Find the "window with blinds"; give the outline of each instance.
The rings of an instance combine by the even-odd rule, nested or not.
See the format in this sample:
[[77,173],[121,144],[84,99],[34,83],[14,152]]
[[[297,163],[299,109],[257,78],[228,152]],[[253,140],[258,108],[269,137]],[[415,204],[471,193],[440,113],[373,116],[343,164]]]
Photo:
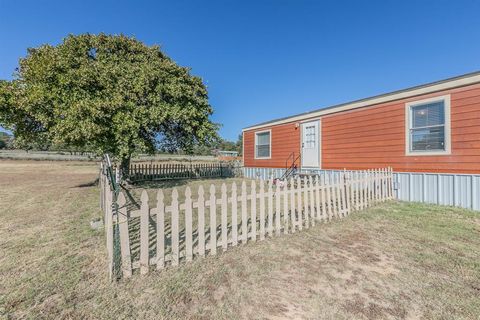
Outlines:
[[430,103],[418,105],[414,105],[410,107],[410,152],[435,151],[445,151],[445,103],[443,100]]
[[265,132],[260,132],[256,133],[255,144],[256,154],[256,158],[268,158],[270,157],[271,147],[270,143],[271,139],[270,138],[271,132],[269,131],[263,131]]

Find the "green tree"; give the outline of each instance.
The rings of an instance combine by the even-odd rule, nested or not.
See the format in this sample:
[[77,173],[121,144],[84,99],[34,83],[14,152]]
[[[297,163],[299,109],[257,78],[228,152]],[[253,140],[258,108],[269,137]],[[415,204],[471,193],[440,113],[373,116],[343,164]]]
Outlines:
[[218,149],[226,151],[236,151],[236,143],[231,141],[222,139],[217,146]]
[[236,143],[236,149],[239,153],[239,155],[242,155],[243,153],[243,133],[240,133],[238,137],[238,139]]
[[153,153],[157,147],[167,151],[190,150],[196,145],[210,144],[217,140],[218,125],[209,120],[213,110],[208,101],[207,90],[201,79],[191,75],[189,69],[179,66],[156,46],[148,46],[137,40],[126,36],[98,35],[85,34],[77,36],[69,35],[58,46],[46,45],[28,50],[27,56],[21,60],[13,81],[0,83],[0,125],[11,129],[18,141],[48,141],[55,145],[64,145],[93,151],[99,154],[110,153],[120,159],[122,168],[127,168],[133,154],[140,152]]

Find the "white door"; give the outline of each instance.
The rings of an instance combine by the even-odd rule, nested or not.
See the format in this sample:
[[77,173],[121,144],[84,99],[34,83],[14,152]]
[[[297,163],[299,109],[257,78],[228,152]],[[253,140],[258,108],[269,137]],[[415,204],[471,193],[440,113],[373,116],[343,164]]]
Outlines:
[[310,122],[302,123],[302,145],[301,143],[302,151],[302,158],[301,156],[302,167],[311,167],[320,168],[320,121],[316,120]]

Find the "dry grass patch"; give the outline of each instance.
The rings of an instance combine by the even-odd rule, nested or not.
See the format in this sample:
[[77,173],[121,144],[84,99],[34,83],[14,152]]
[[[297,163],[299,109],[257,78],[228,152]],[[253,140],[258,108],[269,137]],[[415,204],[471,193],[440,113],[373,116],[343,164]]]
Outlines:
[[0,251],[0,318],[13,319],[23,318],[42,319],[62,318],[103,319],[157,319],[161,318],[230,319],[268,318],[383,319],[421,318],[432,319],[476,319],[480,313],[480,236],[479,213],[459,209],[404,203],[387,203],[341,220],[319,225],[297,233],[237,247],[215,257],[197,259],[192,263],[113,284],[107,281],[104,233],[90,230],[89,219],[102,215],[98,209],[98,189],[91,184],[96,180],[97,166],[87,163],[0,161]]

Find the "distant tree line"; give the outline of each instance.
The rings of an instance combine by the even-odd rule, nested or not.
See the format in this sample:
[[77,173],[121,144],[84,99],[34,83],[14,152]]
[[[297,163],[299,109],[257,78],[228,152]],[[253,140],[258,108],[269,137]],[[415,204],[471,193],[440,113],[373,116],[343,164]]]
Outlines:
[[[33,141],[26,140],[21,138],[17,138],[5,132],[0,132],[0,149],[16,149],[28,151],[62,151],[79,153],[77,152],[91,152],[91,150],[86,149],[64,144],[54,143],[45,139]],[[217,142],[213,142],[210,146],[197,144],[190,150],[184,150],[180,149],[176,151],[172,151],[167,149],[163,149],[161,143],[159,143],[155,151],[157,153],[168,153],[198,155],[212,155],[213,150],[236,151],[241,155],[242,153],[242,135],[240,134],[236,142],[220,138]]]
[[[196,155],[212,155],[212,150],[233,151],[237,151],[241,156],[242,152],[242,135],[240,134],[237,141],[231,141],[224,139],[220,138],[216,143],[214,143],[210,146],[198,145],[193,148],[191,154]],[[187,153],[189,152],[184,152]]]

